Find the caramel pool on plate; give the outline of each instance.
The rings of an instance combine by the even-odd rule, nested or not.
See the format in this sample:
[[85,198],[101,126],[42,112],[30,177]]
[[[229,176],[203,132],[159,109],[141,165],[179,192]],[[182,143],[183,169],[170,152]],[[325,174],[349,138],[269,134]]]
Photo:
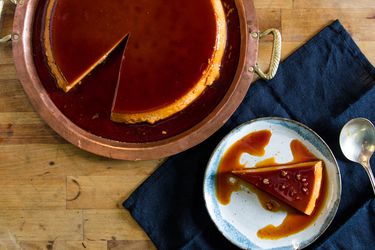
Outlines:
[[[216,182],[217,197],[219,202],[223,205],[229,204],[232,193],[241,189],[241,186],[244,186],[256,195],[260,203],[266,210],[274,212],[281,211],[285,211],[287,214],[280,226],[268,225],[257,232],[259,238],[276,240],[299,232],[303,230],[313,223],[317,218],[323,206],[326,195],[326,174],[323,167],[322,181],[320,189],[320,195],[316,201],[315,208],[310,216],[303,213],[283,203],[252,185],[234,176],[231,172],[234,170],[240,170],[246,167],[240,164],[240,158],[243,152],[255,156],[265,156],[265,149],[269,142],[272,135],[269,130],[262,130],[250,134],[233,144],[224,155],[219,165]],[[306,162],[321,161],[313,154],[298,140],[293,140],[290,145],[290,148],[293,156],[293,160],[289,162],[281,164],[277,164],[274,157],[269,158],[258,163],[255,167],[259,167],[288,165]],[[237,181],[232,181],[234,177]]]

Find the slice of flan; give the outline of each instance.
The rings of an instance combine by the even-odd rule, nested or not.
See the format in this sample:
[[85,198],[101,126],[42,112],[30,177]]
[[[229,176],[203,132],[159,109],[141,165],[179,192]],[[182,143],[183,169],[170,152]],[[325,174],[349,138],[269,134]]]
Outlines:
[[314,210],[317,200],[319,196],[322,183],[323,167],[323,161],[314,161],[312,162],[308,162],[289,165],[272,166],[268,167],[250,168],[232,171],[232,173],[248,183],[252,184],[259,189],[268,193],[283,202],[308,215],[311,215]]
[[[57,28],[56,32],[53,23],[60,23],[67,18],[71,18],[72,13],[63,9],[68,6],[64,6],[63,1],[55,0],[49,0],[47,5],[46,18],[44,33],[44,43],[46,56],[48,65],[53,76],[55,77],[58,87],[67,92],[73,88],[79,83],[110,55],[110,54],[125,38],[127,34],[116,34],[111,38],[104,39],[97,43],[101,35],[96,33],[92,36],[82,40],[83,33],[78,30],[81,29],[79,24],[72,26],[68,23],[66,27],[62,27],[64,30]],[[61,40],[61,36],[56,36],[57,31],[66,38]],[[55,12],[62,12],[67,16],[61,15],[55,15]],[[94,49],[86,49],[92,46],[90,43],[95,43]],[[94,29],[94,27],[81,27],[88,29]],[[102,36],[106,36],[103,32]],[[85,18],[83,17],[82,23]]]
[[227,33],[227,26],[223,6],[220,0],[191,0],[183,2],[172,0],[114,0],[110,1],[88,0],[73,1],[69,0],[48,0],[43,37],[48,64],[52,74],[56,79],[57,85],[65,91],[69,91],[105,59],[127,34],[129,36],[121,65],[121,72],[112,72],[118,75],[118,84],[114,97],[111,117],[113,121],[128,123],[147,122],[152,123],[170,116],[182,110],[199,97],[219,76],[220,67],[226,45]]

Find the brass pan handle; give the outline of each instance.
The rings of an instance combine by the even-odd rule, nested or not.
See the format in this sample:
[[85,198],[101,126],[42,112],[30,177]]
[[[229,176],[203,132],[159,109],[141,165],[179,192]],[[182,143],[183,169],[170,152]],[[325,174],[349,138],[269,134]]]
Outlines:
[[[18,34],[9,34],[1,38],[0,39],[0,43],[5,43],[12,40],[17,40],[19,38]],[[0,21],[1,19],[2,13],[4,5],[4,1],[6,0],[0,0]],[[8,0],[11,2],[16,5],[19,4],[23,4],[24,0]]]
[[272,28],[260,33],[254,32],[250,33],[253,38],[259,37],[259,39],[260,39],[271,34],[272,34],[274,38],[273,45],[272,53],[270,63],[270,67],[268,72],[266,73],[262,71],[257,63],[249,68],[249,71],[253,72],[255,71],[259,76],[261,78],[265,80],[270,80],[274,78],[277,72],[280,62],[281,58],[282,38],[279,30]]

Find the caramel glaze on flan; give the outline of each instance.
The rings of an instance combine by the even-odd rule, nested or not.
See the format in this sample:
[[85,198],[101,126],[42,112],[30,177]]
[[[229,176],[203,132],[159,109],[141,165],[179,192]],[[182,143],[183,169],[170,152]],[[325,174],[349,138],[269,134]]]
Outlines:
[[281,165],[266,167],[250,168],[232,171],[233,174],[252,184],[258,188],[272,195],[278,199],[293,207],[307,215],[311,215],[314,211],[317,199],[319,198],[323,173],[323,161],[314,161],[287,165]]
[[[95,24],[92,19],[99,13],[93,15],[89,14],[90,8],[86,10],[84,6],[89,6],[90,1],[49,0],[48,0],[47,11],[44,32],[44,43],[46,56],[48,65],[52,74],[55,78],[58,86],[66,92],[72,89],[98,65],[104,61],[108,56],[120,43],[127,36],[114,33],[112,36],[106,36],[104,27],[98,27],[98,30],[95,29],[96,25],[92,26],[90,24]],[[94,6],[94,0],[91,6]]]
[[[227,29],[223,6],[220,0],[190,0],[183,3],[171,0],[122,0],[104,1],[82,0],[78,1],[60,0],[50,0],[47,9],[44,36],[45,50],[50,71],[55,78],[59,87],[65,91],[69,91],[96,67],[105,65],[98,65],[106,59],[110,60],[110,53],[128,35],[128,40],[119,72],[112,72],[118,75],[118,82],[113,102],[111,119],[116,122],[133,123],[145,122],[153,123],[166,118],[182,110],[197,99],[220,75],[220,67],[226,45]],[[201,18],[193,18],[197,15]]]

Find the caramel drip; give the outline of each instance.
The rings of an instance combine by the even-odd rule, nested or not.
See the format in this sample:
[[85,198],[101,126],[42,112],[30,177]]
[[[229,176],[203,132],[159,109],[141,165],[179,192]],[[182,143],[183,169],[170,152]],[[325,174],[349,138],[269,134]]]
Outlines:
[[239,190],[240,186],[238,182],[232,182],[231,179],[232,176],[231,171],[235,169],[240,169],[244,167],[240,163],[240,158],[243,153],[247,153],[251,155],[258,156],[263,156],[265,153],[265,148],[268,144],[271,137],[271,132],[268,130],[263,130],[261,131],[254,132],[243,138],[232,145],[222,159],[219,167],[217,179],[217,196],[221,204],[225,205],[229,203],[232,192]]

